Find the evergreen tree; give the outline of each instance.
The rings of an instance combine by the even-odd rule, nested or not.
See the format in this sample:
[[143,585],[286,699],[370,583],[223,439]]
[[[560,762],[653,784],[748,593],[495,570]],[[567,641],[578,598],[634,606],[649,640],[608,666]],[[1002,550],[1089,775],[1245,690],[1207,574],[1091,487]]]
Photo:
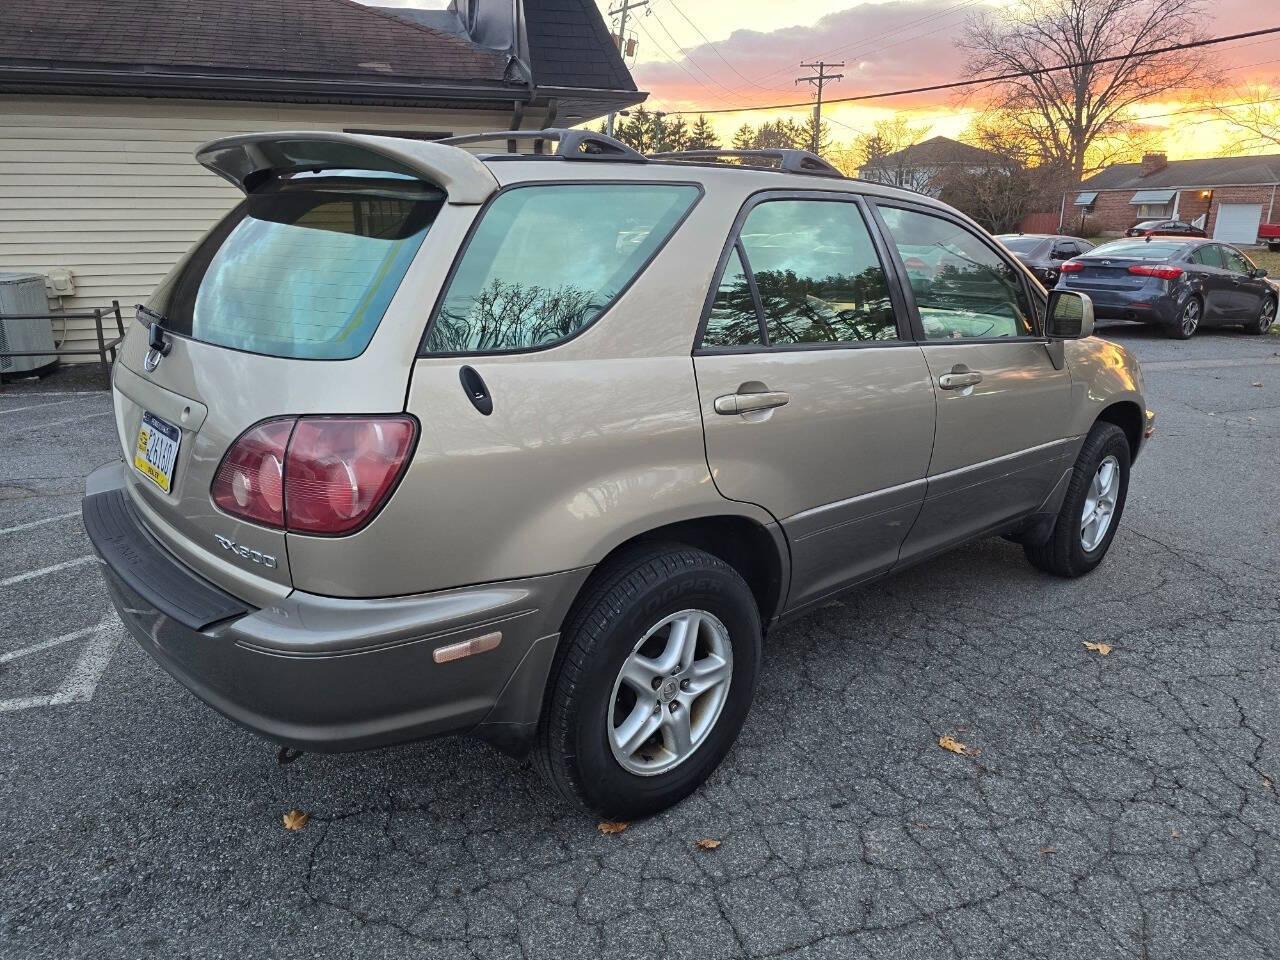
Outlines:
[[712,125],[707,119],[705,115],[700,114],[694,124],[689,135],[688,149],[718,149],[720,145],[718,138]]
[[756,132],[749,123],[745,123],[735,132],[732,143],[733,149],[742,150],[756,149]]

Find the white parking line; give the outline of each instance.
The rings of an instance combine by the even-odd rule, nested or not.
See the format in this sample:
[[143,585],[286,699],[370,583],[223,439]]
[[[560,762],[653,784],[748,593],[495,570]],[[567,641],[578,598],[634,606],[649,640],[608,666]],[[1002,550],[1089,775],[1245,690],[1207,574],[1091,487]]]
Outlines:
[[14,533],[30,529],[73,517],[77,517],[81,515],[81,511],[77,510],[4,528],[0,528],[0,535]]
[[24,425],[17,429],[24,430],[30,430],[75,422],[77,423],[90,419],[114,416],[114,411],[105,411],[101,412],[65,418],[49,421],[37,422]]
[[95,555],[88,555],[68,561],[15,575],[0,581],[0,588],[7,587],[20,582],[58,571],[90,562],[96,559]]
[[98,624],[84,628],[14,651],[0,655],[0,665],[41,651],[59,645],[85,637],[98,631],[107,623],[106,618]]
[[37,404],[5,409],[0,409],[0,414],[21,412],[36,409],[42,409],[53,406],[67,404],[75,402],[73,398],[54,402]]
[[79,630],[3,656],[0,662],[16,659],[86,635],[90,638],[73,667],[55,691],[51,694],[19,697],[0,700],[0,712],[12,712],[41,707],[91,701],[103,673],[118,645],[120,637],[120,625],[114,614],[108,613],[96,626]]

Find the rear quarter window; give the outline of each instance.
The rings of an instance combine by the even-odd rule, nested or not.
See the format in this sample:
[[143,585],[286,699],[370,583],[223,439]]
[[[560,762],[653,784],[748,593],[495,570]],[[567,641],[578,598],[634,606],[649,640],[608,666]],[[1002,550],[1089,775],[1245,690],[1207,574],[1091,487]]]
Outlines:
[[467,244],[423,338],[422,354],[508,352],[546,347],[569,338],[596,320],[634,279],[675,230],[701,194],[698,186],[679,184],[602,183],[530,185],[509,189],[492,200]]

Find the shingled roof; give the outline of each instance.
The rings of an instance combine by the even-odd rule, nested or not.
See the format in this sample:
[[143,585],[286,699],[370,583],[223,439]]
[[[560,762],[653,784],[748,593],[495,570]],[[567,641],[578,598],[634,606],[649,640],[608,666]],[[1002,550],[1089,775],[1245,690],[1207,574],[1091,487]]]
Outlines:
[[1142,176],[1142,163],[1114,164],[1080,184],[1081,188],[1094,191],[1135,189],[1263,185],[1280,184],[1280,153],[1270,155],[1210,158],[1169,161],[1163,168],[1147,176]]
[[227,0],[24,0],[6,6],[0,38],[0,92],[58,93],[260,100],[455,106],[546,102],[557,96],[568,107],[561,87],[589,88],[595,92],[572,103],[572,112],[596,115],[642,101],[591,0],[525,0],[530,50],[494,50],[475,42],[461,29],[442,29],[458,22],[448,11],[432,11],[436,22],[346,0],[270,0],[261,3]]
[[900,167],[925,167],[959,165],[967,166],[1001,164],[1005,161],[997,154],[944,136],[937,136],[885,156],[881,162]]

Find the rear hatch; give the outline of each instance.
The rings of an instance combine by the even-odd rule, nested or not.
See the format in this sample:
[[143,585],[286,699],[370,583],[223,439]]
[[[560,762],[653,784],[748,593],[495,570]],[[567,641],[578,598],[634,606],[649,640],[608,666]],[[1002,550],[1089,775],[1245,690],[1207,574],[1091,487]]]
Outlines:
[[241,186],[247,195],[170,273],[132,325],[116,368],[114,398],[117,427],[129,477],[128,493],[142,520],[162,543],[202,576],[257,606],[288,593],[293,583],[286,532],[239,518],[213,504],[210,491],[220,464],[239,436],[261,421],[303,415],[394,415],[403,411],[410,369],[432,300],[479,204],[497,185],[483,165],[457,148],[384,138],[309,133],[257,135],[213,143],[197,154],[202,163]]
[[1145,292],[1157,297],[1166,290],[1167,280],[1150,275],[1132,272],[1131,267],[1155,267],[1166,263],[1186,246],[1185,241],[1118,242],[1067,262],[1061,269],[1059,287],[1088,293],[1097,303],[1129,303],[1134,295]]

